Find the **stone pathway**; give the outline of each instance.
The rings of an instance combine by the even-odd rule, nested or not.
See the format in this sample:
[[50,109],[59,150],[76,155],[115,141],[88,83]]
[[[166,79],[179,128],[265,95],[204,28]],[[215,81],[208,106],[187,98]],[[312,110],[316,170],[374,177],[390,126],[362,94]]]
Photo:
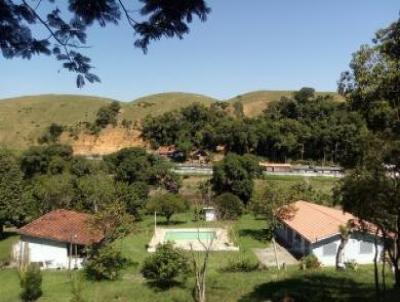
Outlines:
[[[253,250],[260,262],[266,266],[276,266],[274,251],[274,249],[272,243],[269,247],[262,249],[258,248]],[[294,265],[298,263],[298,260],[286,249],[282,246],[277,243],[276,242],[277,251],[277,255],[279,264],[281,265],[285,262],[285,265]]]

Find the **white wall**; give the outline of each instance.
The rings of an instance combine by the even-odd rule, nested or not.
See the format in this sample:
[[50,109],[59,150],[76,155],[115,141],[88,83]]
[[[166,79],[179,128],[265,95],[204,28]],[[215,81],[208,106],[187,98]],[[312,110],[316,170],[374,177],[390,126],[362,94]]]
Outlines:
[[[35,262],[39,263],[45,268],[50,268],[54,269],[58,268],[67,269],[69,266],[70,260],[68,256],[68,244],[66,243],[59,242],[45,239],[22,236],[20,240],[14,247],[14,255],[17,260],[24,255],[23,248],[28,248],[29,252],[29,262]],[[71,262],[71,268],[76,267],[81,268],[83,259],[79,258],[77,259],[73,258]]]
[[[359,234],[353,234],[347,243],[344,249],[343,256],[343,262],[349,262],[354,261],[359,264],[368,264],[373,263],[375,252],[374,241],[373,236],[366,234],[357,233]],[[316,243],[312,244],[311,248],[313,253],[319,260],[323,265],[327,266],[331,266],[335,265],[336,259],[336,254],[329,256],[323,254],[323,246],[329,244],[334,243],[336,246],[335,252],[340,244],[340,239],[339,234],[326,240],[320,241]],[[367,254],[360,253],[360,246],[361,242],[367,242],[372,244],[372,251]],[[380,242],[378,245],[378,260],[380,257],[383,247]]]
[[302,236],[292,229],[286,226],[287,225],[282,225],[281,227],[277,229],[276,234],[277,236],[283,240],[286,244],[286,246],[290,251],[295,253],[299,255],[304,255],[308,254],[309,250],[309,243]]

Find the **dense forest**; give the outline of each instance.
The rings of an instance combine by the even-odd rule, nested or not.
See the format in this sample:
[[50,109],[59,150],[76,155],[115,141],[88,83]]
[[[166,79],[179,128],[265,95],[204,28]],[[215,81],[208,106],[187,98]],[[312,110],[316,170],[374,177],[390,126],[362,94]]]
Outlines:
[[302,88],[290,98],[284,97],[270,104],[263,114],[255,118],[245,118],[239,102],[235,107],[234,112],[226,112],[226,106],[223,102],[212,104],[210,108],[199,104],[192,105],[178,111],[170,112],[160,116],[145,118],[143,125],[143,135],[155,147],[162,145],[176,145],[179,150],[185,153],[193,148],[199,148],[214,151],[220,145],[225,146],[225,152],[233,152],[241,155],[249,153],[265,157],[274,161],[302,160],[327,161],[341,164],[346,167],[355,165],[362,155],[362,142],[368,132],[366,119],[357,111],[352,109],[349,103],[335,101],[331,95],[317,96],[313,88]]

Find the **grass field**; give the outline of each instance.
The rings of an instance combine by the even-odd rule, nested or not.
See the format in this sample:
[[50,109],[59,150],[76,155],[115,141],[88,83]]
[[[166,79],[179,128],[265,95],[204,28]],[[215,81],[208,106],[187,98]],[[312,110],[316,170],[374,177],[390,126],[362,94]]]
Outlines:
[[266,186],[272,186],[285,189],[295,184],[304,182],[311,185],[314,189],[318,190],[323,193],[331,195],[332,194],[332,190],[337,182],[338,182],[338,178],[328,177],[313,177],[291,176],[283,176],[267,175],[260,179],[255,180],[255,192],[262,190]]
[[[54,122],[62,125],[71,126],[80,122],[93,121],[98,108],[113,100],[99,97],[72,95],[39,95],[37,96],[29,96],[0,100],[0,144],[14,149],[23,149],[37,142],[38,137],[43,133],[44,129]],[[125,118],[132,121],[139,121],[148,115],[158,115],[166,112],[184,107],[195,102],[208,105],[219,100],[206,96],[197,94],[173,92],[152,95],[140,98],[130,102],[122,102],[121,119]],[[271,101],[277,100],[282,96],[289,96],[292,91],[255,91],[227,100],[230,103],[238,101],[243,103],[245,115],[252,116],[261,113]],[[335,93],[335,98],[339,98]]]
[[[263,270],[245,273],[232,273],[222,272],[221,268],[225,267],[230,259],[238,257],[240,253],[246,257],[255,257],[251,249],[257,247],[265,247],[268,243],[262,240],[259,235],[264,226],[264,220],[255,220],[252,216],[246,215],[234,223],[228,223],[236,232],[241,252],[215,252],[211,254],[209,270],[207,281],[208,302],[223,302],[239,301],[243,302],[258,301],[279,301],[278,298],[287,295],[298,298],[294,301],[374,301],[373,275],[371,266],[363,266],[356,272],[338,272],[330,268],[321,269],[314,271],[300,271],[297,266],[290,267],[285,271],[278,272],[274,269]],[[105,302],[112,301],[125,301],[162,302],[192,301],[191,292],[193,284],[193,278],[189,278],[186,283],[165,289],[159,289],[147,284],[139,272],[141,264],[147,255],[146,246],[152,236],[153,224],[152,217],[147,217],[138,224],[135,233],[117,243],[131,263],[124,271],[118,280],[97,282],[89,281],[83,281],[84,293],[87,301]],[[67,302],[71,297],[71,284],[68,271],[45,271],[43,285],[44,296],[38,301],[56,301]],[[13,269],[5,269],[0,271],[0,301],[5,302],[17,302],[20,289],[17,271]],[[198,222],[193,222],[191,212],[174,216],[175,227],[185,227],[198,226]],[[398,301],[399,293],[389,289],[388,295],[384,301]],[[10,242],[2,240],[0,244],[0,251],[10,247]],[[391,284],[391,276],[388,275],[388,283]],[[220,222],[210,224],[220,226]]]
[[[267,187],[274,187],[279,188],[286,189],[296,184],[305,182],[310,184],[316,190],[327,195],[332,195],[332,190],[337,182],[339,178],[327,177],[313,177],[291,176],[282,176],[266,175],[259,179],[255,179],[255,194],[263,192],[263,189]],[[190,199],[199,199],[200,195],[198,189],[199,184],[205,180],[209,179],[209,176],[197,176],[193,175],[184,177],[182,183],[181,194],[185,196]]]

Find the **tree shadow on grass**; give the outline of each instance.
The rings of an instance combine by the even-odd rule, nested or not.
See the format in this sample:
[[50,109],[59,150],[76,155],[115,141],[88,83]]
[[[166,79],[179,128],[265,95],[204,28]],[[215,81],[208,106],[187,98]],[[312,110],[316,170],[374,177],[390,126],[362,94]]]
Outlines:
[[281,302],[287,301],[294,302],[322,302],[339,301],[343,302],[364,301],[375,301],[375,294],[373,285],[359,283],[348,277],[330,276],[320,273],[316,273],[308,275],[301,275],[283,280],[269,282],[258,286],[250,293],[237,301],[248,302],[264,301]]
[[172,220],[168,222],[166,221],[161,221],[157,222],[157,225],[162,226],[171,226],[185,224],[186,222],[187,221],[177,220]]
[[4,230],[4,233],[0,235],[0,241],[3,240],[5,240],[11,237],[18,235],[15,231],[10,231],[6,230],[5,232]]
[[177,287],[183,289],[185,288],[185,286],[184,282],[175,281],[174,279],[174,281],[164,282],[150,281],[146,283],[149,288],[156,292],[162,292],[167,291],[172,288],[175,287]]
[[238,232],[240,237],[249,237],[256,240],[264,242],[268,240],[269,238],[269,234],[267,230],[265,229],[242,229]]

